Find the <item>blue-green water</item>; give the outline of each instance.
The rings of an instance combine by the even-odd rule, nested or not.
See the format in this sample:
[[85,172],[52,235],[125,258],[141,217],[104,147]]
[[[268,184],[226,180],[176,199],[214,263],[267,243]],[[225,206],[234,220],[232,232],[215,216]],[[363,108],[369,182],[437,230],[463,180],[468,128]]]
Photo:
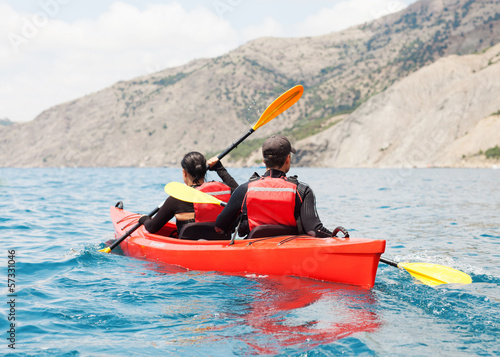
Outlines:
[[[292,169],[292,173],[311,185],[316,194],[319,215],[327,227],[344,225],[353,236],[387,240],[386,257],[398,260],[438,263],[462,270],[472,276],[473,284],[430,287],[417,283],[409,274],[380,263],[375,286],[371,290],[304,279],[272,277],[230,276],[213,272],[189,271],[98,251],[114,235],[108,208],[120,199],[128,210],[147,213],[164,200],[163,185],[171,181],[181,181],[180,171],[175,169],[125,169],[0,169],[0,294],[4,303],[0,304],[1,328],[0,354],[16,356],[126,356],[195,355],[218,356],[255,354],[309,356],[338,355],[413,356],[500,355],[500,181],[500,170],[423,169],[419,170],[319,169]],[[9,306],[8,274],[9,250],[14,250],[15,307]],[[254,170],[248,169],[230,170],[239,182],[245,181]],[[9,339],[10,323],[14,323],[14,344]]]

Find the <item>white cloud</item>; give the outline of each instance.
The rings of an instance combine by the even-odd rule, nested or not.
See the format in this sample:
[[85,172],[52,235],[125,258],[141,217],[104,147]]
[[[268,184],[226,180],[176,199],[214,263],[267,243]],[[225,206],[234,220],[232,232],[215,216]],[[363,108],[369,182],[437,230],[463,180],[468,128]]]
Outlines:
[[345,0],[330,8],[321,9],[317,14],[307,17],[304,21],[297,26],[298,30],[296,36],[310,36],[321,35],[345,29],[358,24],[375,20],[383,16],[402,10],[407,6],[403,1],[391,0]]
[[208,10],[200,7],[187,12],[179,3],[149,5],[143,11],[122,2],[116,2],[108,10],[95,20],[81,20],[71,23],[58,20],[56,9],[50,15],[42,10],[38,15],[18,13],[8,6],[0,2],[0,32],[9,35],[18,41],[9,41],[6,35],[0,45],[0,72],[2,79],[0,86],[0,117],[8,117],[12,120],[28,121],[32,119],[43,110],[57,103],[72,99],[103,88],[118,81],[166,68],[183,64],[194,58],[209,57],[220,55],[238,46],[238,35],[229,23]]
[[245,41],[252,40],[261,37],[270,37],[268,36],[277,37],[284,37],[285,33],[282,25],[277,21],[273,18],[270,17],[266,17],[263,23],[246,27],[243,31],[243,37]]

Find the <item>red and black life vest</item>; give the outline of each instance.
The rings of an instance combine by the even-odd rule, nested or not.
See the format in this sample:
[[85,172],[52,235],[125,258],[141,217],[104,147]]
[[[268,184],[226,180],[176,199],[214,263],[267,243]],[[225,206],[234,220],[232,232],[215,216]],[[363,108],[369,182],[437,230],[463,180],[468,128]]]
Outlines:
[[[214,204],[193,203],[194,207],[195,215],[195,222],[215,222],[216,219],[224,207]],[[231,195],[231,188],[224,183],[215,181],[206,182],[195,188],[201,191],[211,195],[222,201],[227,203]]]
[[291,182],[284,177],[277,178],[268,176],[264,176],[257,180],[249,182],[245,201],[248,221],[250,231],[257,226],[266,224],[275,225],[283,225],[295,227],[297,226],[296,220],[294,215],[297,190],[297,182]]

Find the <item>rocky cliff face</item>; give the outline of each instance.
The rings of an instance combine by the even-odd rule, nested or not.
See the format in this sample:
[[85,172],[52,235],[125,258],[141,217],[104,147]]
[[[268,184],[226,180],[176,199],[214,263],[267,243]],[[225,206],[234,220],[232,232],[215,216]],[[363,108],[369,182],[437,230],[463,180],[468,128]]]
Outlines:
[[500,144],[500,44],[482,54],[459,56],[453,55],[439,60],[435,63],[419,70],[368,101],[338,124],[318,134],[299,142],[296,146],[300,149],[297,154],[298,162],[304,165],[346,167],[427,167],[438,166],[475,167],[492,166],[499,161],[487,160],[477,153],[483,152]]
[[[249,43],[221,57],[197,60],[185,65],[116,84],[99,92],[47,109],[31,122],[0,127],[0,167],[89,166],[177,166],[181,156],[188,151],[197,150],[209,155],[219,152],[248,130],[264,110],[279,94],[296,84],[304,84],[304,97],[285,113],[256,132],[227,158],[225,162],[255,164],[257,153],[241,159],[242,153],[257,149],[263,137],[280,131],[296,141],[317,134],[312,138],[299,143],[303,151],[298,164],[326,166],[400,166],[449,165],[456,152],[448,143],[469,135],[472,143],[478,120],[485,120],[481,127],[496,125],[496,115],[488,120],[488,115],[498,110],[493,103],[495,56],[489,51],[484,54],[492,64],[486,65],[479,55],[460,57],[451,55],[474,53],[500,42],[500,1],[421,0],[401,12],[340,32],[312,38],[285,39],[263,38]],[[485,85],[473,86],[478,92],[469,92],[471,77]],[[463,105],[472,101],[477,112]]]

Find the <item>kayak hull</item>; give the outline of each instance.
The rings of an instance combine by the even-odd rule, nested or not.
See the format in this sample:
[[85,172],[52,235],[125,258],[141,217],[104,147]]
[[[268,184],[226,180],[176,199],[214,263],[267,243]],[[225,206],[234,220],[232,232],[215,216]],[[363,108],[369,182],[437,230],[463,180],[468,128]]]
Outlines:
[[[371,288],[374,284],[380,256],[385,250],[385,240],[374,240],[359,238],[334,238],[318,239],[306,235],[237,240],[231,245],[229,241],[182,240],[165,236],[175,231],[175,224],[170,222],[157,234],[152,234],[146,231],[144,227],[139,228],[119,245],[126,256],[180,266],[189,270],[214,271],[236,274],[247,274],[293,276],[354,285]],[[116,238],[123,236],[129,228],[135,224],[140,216],[112,206],[111,217],[114,225]]]

